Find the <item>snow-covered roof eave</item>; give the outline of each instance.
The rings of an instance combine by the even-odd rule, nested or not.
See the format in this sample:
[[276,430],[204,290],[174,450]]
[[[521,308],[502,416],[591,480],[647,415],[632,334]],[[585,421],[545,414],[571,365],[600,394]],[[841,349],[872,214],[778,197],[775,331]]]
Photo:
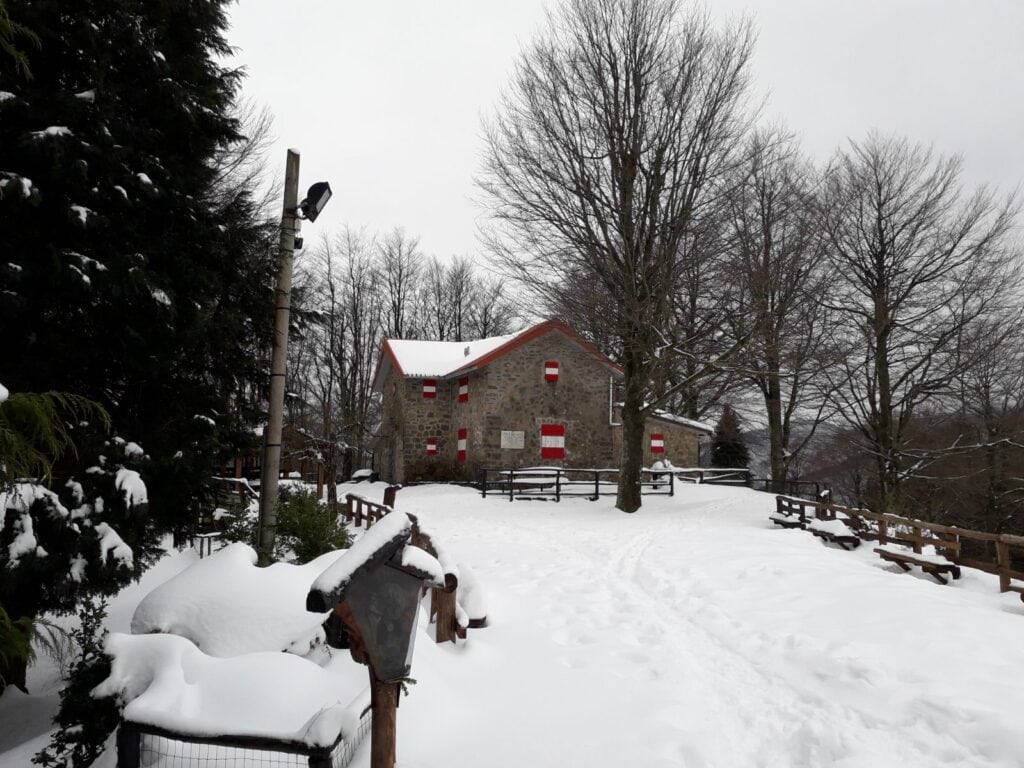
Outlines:
[[673,414],[663,411],[656,411],[649,415],[652,418],[686,427],[694,431],[709,435],[714,434],[714,427],[708,424]]
[[374,386],[380,392],[387,374],[385,360],[389,362],[397,376],[404,378],[420,378],[451,379],[482,368],[522,345],[553,331],[559,332],[579,345],[608,369],[612,375],[622,376],[622,369],[595,347],[580,337],[562,321],[553,318],[511,334],[472,341],[449,342],[391,339],[383,343]]
[[[647,414],[647,418],[651,418],[665,422],[674,424],[686,427],[694,431],[709,435],[714,434],[714,427],[705,423],[667,412],[661,409],[657,409]],[[616,402],[612,405],[617,408],[622,408],[623,402]]]

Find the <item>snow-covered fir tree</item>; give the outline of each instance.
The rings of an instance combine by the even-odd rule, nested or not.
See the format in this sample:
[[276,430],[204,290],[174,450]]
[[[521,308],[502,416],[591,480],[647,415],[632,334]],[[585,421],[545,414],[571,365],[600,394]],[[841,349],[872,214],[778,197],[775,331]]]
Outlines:
[[5,60],[0,65],[0,328],[0,350],[5,384],[13,392],[63,391],[87,396],[109,409],[115,428],[144,444],[152,457],[146,480],[154,491],[153,515],[167,523],[195,508],[195,496],[218,459],[245,440],[244,411],[260,381],[260,352],[268,332],[273,264],[272,237],[248,186],[236,184],[222,158],[241,142],[240,125],[231,112],[241,73],[220,63],[230,50],[224,38],[226,0],[150,3],[105,0],[14,2],[6,3],[10,16],[39,37],[39,46],[22,45],[31,78]]
[[750,459],[749,450],[744,439],[736,412],[729,404],[725,404],[713,435],[711,447],[711,463],[712,467],[733,468],[745,468],[749,465]]

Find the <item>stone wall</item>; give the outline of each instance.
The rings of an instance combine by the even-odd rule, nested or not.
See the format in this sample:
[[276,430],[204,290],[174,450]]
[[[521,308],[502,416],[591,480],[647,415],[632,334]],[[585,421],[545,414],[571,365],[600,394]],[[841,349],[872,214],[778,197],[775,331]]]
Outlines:
[[[676,467],[697,467],[699,456],[699,436],[697,432],[683,425],[658,418],[648,418],[645,425],[643,444],[643,466],[650,467],[654,461],[667,459]],[[654,454],[651,450],[651,433],[663,435],[665,451],[661,454]],[[618,428],[615,435],[617,456],[621,450],[622,440],[622,429]]]
[[[384,391],[377,468],[383,479],[395,482],[479,478],[483,468],[547,465],[574,467],[618,467],[621,450],[621,428],[609,424],[609,378],[622,376],[561,332],[553,330],[509,352],[479,370],[469,373],[469,402],[458,403],[458,376],[446,380],[438,379],[435,399],[422,397],[422,379],[401,379],[390,375]],[[697,435],[676,423],[650,420],[645,435],[645,465],[656,459],[650,453],[650,432],[665,435],[666,457],[679,466],[697,464]],[[559,424],[565,427],[565,459],[555,460],[541,458],[541,424]],[[523,448],[502,448],[502,432],[521,433]],[[463,426],[467,431],[466,461],[457,461],[457,432]],[[559,376],[556,382],[545,381],[544,370],[547,360],[559,363]],[[438,456],[427,456],[425,445],[429,437],[438,440]]]
[[[608,418],[608,378],[619,375],[561,332],[552,331],[510,352],[489,364],[470,380],[470,402],[461,405],[470,437],[468,463],[474,472],[481,467],[505,467],[542,465],[565,466],[614,466],[617,461],[612,428]],[[541,454],[541,424],[562,424],[565,429],[565,460],[542,459]],[[522,434],[523,448],[502,448],[502,431]],[[545,381],[544,370],[546,361],[559,362],[559,376],[556,382]],[[461,407],[457,405],[455,412],[457,418]]]

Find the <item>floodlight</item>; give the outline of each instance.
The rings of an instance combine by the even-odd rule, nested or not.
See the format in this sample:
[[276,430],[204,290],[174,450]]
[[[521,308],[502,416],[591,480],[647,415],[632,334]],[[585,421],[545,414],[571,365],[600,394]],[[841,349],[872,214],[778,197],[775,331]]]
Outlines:
[[328,182],[316,182],[308,190],[306,198],[299,205],[299,210],[301,218],[314,222],[326,205],[332,194],[330,187]]

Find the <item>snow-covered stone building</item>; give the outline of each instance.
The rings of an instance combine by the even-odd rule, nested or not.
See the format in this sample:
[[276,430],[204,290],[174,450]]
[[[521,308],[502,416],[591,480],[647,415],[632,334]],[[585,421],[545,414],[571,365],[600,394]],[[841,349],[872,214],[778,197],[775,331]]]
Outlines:
[[[622,379],[622,369],[560,320],[551,319],[511,335],[466,342],[446,342],[388,339],[382,345],[373,387],[382,394],[382,417],[375,447],[374,468],[383,479],[393,482],[439,479],[473,479],[482,468],[533,466],[618,467],[622,435],[613,401],[614,384]],[[664,458],[679,466],[694,466],[698,460],[698,436],[712,431],[706,425],[666,414],[648,418],[644,440],[646,464]]]

